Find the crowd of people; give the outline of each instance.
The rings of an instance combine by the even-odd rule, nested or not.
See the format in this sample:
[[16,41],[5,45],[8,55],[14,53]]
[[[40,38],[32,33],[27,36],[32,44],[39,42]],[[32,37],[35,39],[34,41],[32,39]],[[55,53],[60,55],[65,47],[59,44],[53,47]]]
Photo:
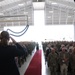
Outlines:
[[75,42],[71,41],[72,42],[64,41],[55,41],[53,42],[44,42],[42,43],[45,56],[45,61],[47,64],[50,70],[51,75],[75,75]]
[[[37,42],[35,45],[35,42],[28,42],[30,43],[24,42],[17,42],[11,37],[7,31],[2,31],[0,34],[0,74],[5,75],[20,75],[18,68],[19,66],[20,68],[22,63],[23,64],[25,60],[26,62],[27,55],[30,54],[31,56],[33,49],[34,51],[34,49],[36,45],[36,50],[39,50],[39,46]],[[42,42],[44,54],[45,54],[45,62],[50,70],[51,75],[75,75],[75,42],[71,41],[70,42],[66,41],[56,41],[52,42]],[[10,38],[12,42],[9,42]]]

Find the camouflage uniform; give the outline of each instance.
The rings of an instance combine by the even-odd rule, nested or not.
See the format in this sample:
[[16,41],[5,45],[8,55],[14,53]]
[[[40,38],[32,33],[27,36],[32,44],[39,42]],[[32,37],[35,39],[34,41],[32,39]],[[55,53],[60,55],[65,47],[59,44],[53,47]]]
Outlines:
[[62,50],[59,55],[59,61],[60,67],[61,75],[67,75],[68,68],[69,60],[69,53],[65,51],[66,52],[62,52]]
[[51,52],[48,57],[48,61],[51,74],[52,75],[56,75],[57,67],[58,57],[57,53],[53,53]]

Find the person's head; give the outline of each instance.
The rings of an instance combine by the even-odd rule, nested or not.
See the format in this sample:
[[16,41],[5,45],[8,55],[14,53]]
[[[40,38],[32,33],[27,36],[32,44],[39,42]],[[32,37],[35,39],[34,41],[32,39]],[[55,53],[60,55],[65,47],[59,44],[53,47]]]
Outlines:
[[63,45],[62,43],[61,48],[65,47],[64,43]]
[[51,52],[54,53],[55,53],[55,48],[51,48]]
[[1,43],[5,45],[8,44],[9,38],[9,33],[6,31],[2,31],[0,35]]
[[65,52],[66,50],[66,48],[64,47],[62,47],[62,52]]
[[49,47],[51,46],[50,43],[49,44],[48,42],[47,47],[51,48]]

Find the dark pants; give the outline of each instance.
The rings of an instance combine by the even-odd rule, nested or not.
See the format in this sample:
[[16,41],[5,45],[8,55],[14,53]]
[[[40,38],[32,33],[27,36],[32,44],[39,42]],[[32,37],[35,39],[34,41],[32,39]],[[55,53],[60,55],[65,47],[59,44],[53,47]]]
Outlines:
[[75,69],[72,69],[72,75],[75,75]]

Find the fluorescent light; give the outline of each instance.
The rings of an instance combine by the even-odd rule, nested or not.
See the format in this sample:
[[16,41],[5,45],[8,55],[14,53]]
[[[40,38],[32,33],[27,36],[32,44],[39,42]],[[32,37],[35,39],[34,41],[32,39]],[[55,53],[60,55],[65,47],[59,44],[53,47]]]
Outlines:
[[24,14],[28,14],[28,12],[24,12]]
[[25,3],[21,4],[18,4],[19,6],[23,6],[24,4]]
[[50,4],[56,5],[58,3],[54,2]]
[[51,16],[48,16],[48,18],[51,18]]
[[53,11],[49,11],[49,13],[53,13]]

